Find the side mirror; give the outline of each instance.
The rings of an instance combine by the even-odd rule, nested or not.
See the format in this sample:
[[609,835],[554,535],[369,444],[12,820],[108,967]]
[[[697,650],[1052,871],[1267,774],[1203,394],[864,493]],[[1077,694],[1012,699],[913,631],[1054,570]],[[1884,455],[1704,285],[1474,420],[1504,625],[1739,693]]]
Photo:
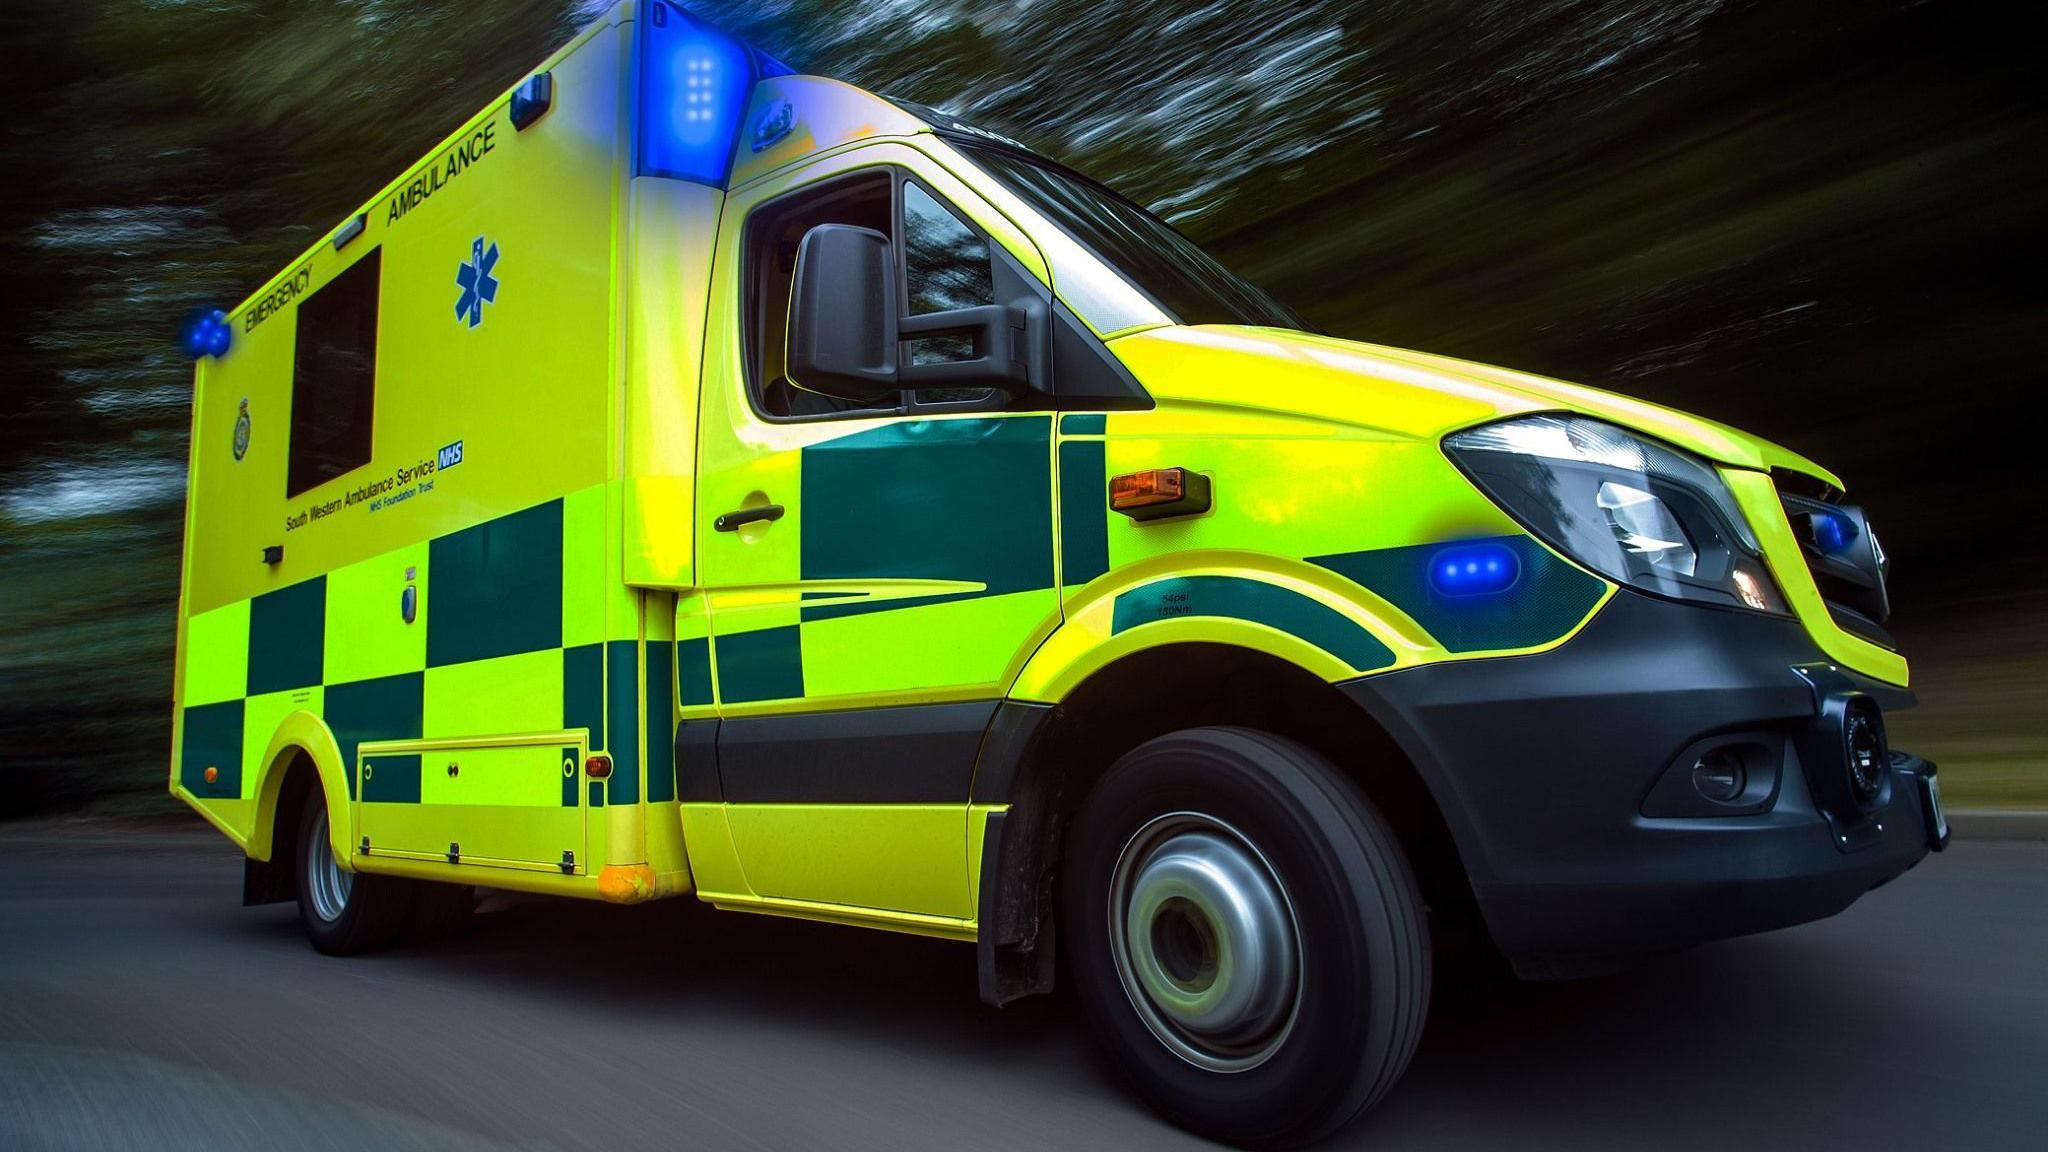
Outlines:
[[[784,370],[791,383],[805,391],[863,405],[877,404],[908,388],[990,387],[1015,398],[1045,385],[1046,306],[1035,300],[1024,306],[988,305],[900,317],[894,251],[888,239],[877,231],[844,224],[821,224],[809,230],[799,245],[793,280]],[[926,364],[902,363],[901,342],[942,336],[967,337],[975,349],[970,359]]]
[[791,294],[785,370],[791,383],[809,392],[865,405],[891,398],[901,390],[898,367],[898,318],[894,253],[887,237],[873,230],[842,224],[823,224],[809,230],[799,245]]

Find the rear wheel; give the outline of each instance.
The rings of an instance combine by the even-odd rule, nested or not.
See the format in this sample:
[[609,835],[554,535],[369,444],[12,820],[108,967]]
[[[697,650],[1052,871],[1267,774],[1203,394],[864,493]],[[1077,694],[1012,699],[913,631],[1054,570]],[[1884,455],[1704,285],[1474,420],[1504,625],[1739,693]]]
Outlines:
[[1160,736],[1121,758],[1090,796],[1070,835],[1062,909],[1077,990],[1093,1028],[1148,1101],[1172,1121],[1204,1135],[1247,1146],[1284,1146],[1312,1141],[1347,1122],[1382,1097],[1406,1068],[1422,1031],[1430,985],[1427,927],[1415,880],[1394,836],[1364,794],[1314,752],[1289,740],[1247,729],[1207,728]]
[[407,883],[395,878],[349,872],[342,869],[331,852],[327,806],[316,796],[307,802],[302,816],[296,856],[298,907],[308,937],[316,949],[329,955],[353,955],[389,947],[405,932],[415,895]]

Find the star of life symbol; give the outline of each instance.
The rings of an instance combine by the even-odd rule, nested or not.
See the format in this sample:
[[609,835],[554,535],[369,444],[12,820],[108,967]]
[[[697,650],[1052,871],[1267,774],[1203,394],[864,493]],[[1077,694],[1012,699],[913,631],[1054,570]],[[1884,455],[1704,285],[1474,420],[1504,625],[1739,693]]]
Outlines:
[[499,259],[499,247],[494,241],[486,245],[486,240],[480,236],[473,241],[471,259],[458,267],[456,282],[462,290],[454,309],[459,320],[466,320],[468,327],[472,329],[482,324],[484,305],[495,301],[500,281],[491,274]]

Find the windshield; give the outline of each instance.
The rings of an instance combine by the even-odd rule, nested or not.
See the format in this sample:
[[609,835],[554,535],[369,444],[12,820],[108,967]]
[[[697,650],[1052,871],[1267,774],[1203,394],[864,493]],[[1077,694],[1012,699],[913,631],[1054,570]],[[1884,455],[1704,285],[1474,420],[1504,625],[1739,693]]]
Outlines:
[[1233,324],[1311,330],[1303,319],[1260,288],[1233,273],[1164,221],[1100,184],[1044,160],[1015,151],[949,136],[950,142],[1138,288],[1178,321],[1185,324]]

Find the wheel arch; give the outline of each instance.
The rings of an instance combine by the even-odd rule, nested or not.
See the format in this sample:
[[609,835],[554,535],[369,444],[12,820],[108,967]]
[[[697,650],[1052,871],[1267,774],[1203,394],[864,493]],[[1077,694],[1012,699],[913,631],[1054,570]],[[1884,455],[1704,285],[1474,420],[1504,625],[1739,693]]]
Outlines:
[[1189,727],[1242,724],[1297,740],[1326,757],[1363,789],[1394,828],[1420,879],[1431,913],[1433,932],[1451,939],[1483,931],[1468,875],[1437,795],[1397,739],[1370,713],[1334,686],[1322,669],[1289,660],[1268,649],[1204,639],[1145,646],[1102,664],[1054,703],[1005,702],[984,741],[974,781],[974,803],[997,807],[984,841],[978,897],[980,995],[993,1005],[1049,989],[1052,983],[1054,898],[1066,830],[1094,784],[1123,753],[1156,736]]
[[1165,554],[1121,568],[1087,586],[1065,605],[1063,622],[1031,651],[1011,681],[1012,698],[1048,703],[1066,700],[1093,677],[1149,649],[1185,644],[1213,644],[1264,653],[1328,682],[1439,658],[1443,650],[1414,620],[1373,591],[1319,565],[1265,554],[1217,550]]
[[[312,712],[301,710],[287,715],[266,745],[255,790],[256,810],[245,852],[253,861],[273,862],[279,840],[280,818],[290,818],[301,788],[320,793],[330,813],[342,816],[329,821],[330,842],[336,858],[348,868],[351,820],[347,776],[339,746],[329,726]],[[294,782],[310,771],[313,783],[305,786]],[[296,829],[295,824],[281,838],[287,841]]]

